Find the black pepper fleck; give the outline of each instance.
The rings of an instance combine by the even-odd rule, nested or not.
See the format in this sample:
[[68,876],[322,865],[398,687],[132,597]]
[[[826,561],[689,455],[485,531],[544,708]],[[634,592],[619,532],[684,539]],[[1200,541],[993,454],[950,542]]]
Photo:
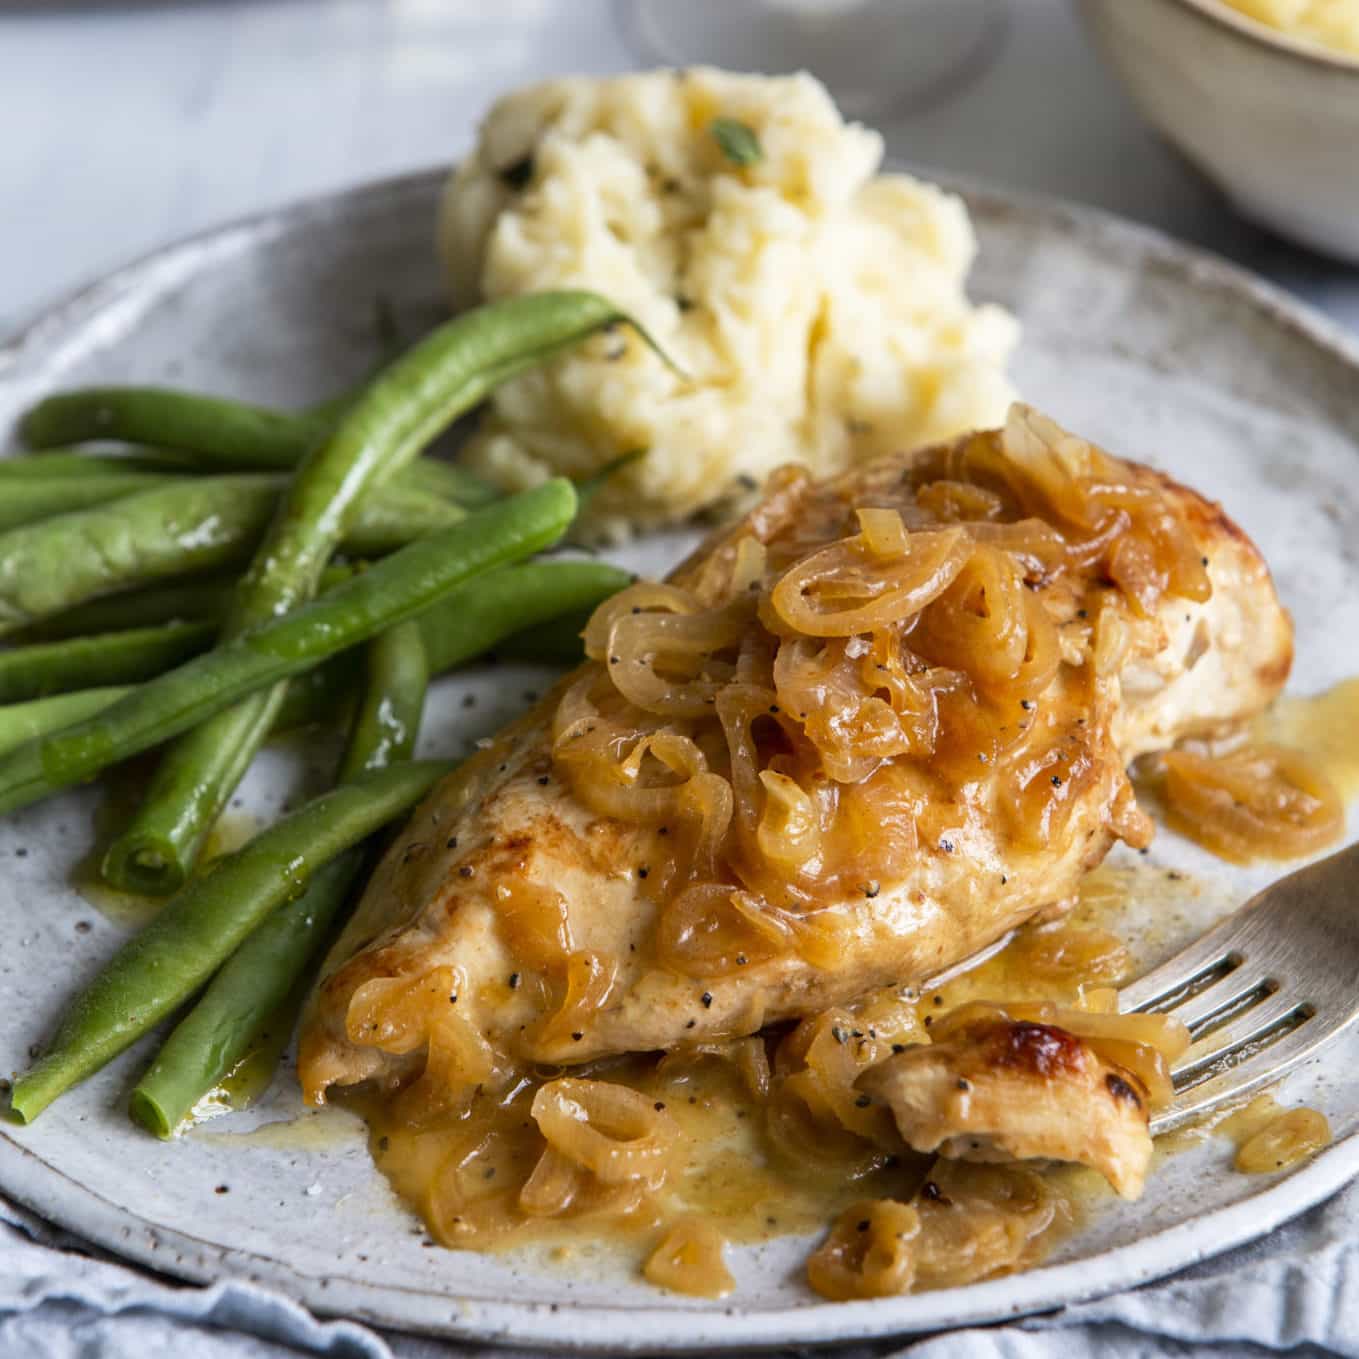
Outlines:
[[713,997],[710,991],[705,991],[701,997],[701,1001],[705,1009],[711,1008],[713,1001]]
[[515,972],[508,977],[508,987],[513,990],[518,988],[521,982],[521,973]]

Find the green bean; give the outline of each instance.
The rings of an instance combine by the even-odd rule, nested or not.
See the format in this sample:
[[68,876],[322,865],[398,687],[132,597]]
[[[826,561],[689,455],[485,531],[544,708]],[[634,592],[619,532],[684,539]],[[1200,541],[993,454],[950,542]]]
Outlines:
[[[381,372],[346,412],[332,434],[312,448],[305,457],[222,625],[227,639],[310,598],[361,494],[413,460],[434,437],[509,377],[533,367],[623,317],[610,302],[593,294],[562,292],[511,298],[463,314],[442,325]],[[268,734],[284,692],[277,688],[256,694],[176,742],[163,757],[144,800],[125,836],[157,847],[143,858],[121,843],[107,861],[114,870],[135,863],[137,876],[161,876],[168,884],[183,879],[209,831]]]
[[[582,634],[593,611],[591,606],[558,616],[539,625],[516,631],[495,644],[495,656],[500,660],[557,666],[567,668],[581,663],[585,658]],[[632,579],[624,574],[624,585]]]
[[[101,457],[63,451],[0,459],[0,476],[53,478],[100,472],[211,470],[217,472],[291,470],[356,404],[360,391],[351,391],[302,412],[281,412],[217,397],[155,388],[96,388],[52,396],[34,407],[21,422],[21,432],[32,447],[47,448],[49,438],[61,443],[110,438],[128,439],[154,432],[167,451],[146,451],[135,457]],[[433,458],[413,464],[412,485],[470,508],[499,497],[498,490],[465,470]]]
[[316,872],[303,895],[274,911],[238,946],[168,1038],[131,1093],[128,1112],[134,1121],[161,1139],[171,1138],[191,1118],[198,1103],[217,1088],[251,1052],[266,1024],[286,1022],[290,1029],[296,1015],[289,996],[351,892],[364,855],[353,848]]
[[[19,642],[52,641],[101,633],[123,631],[185,621],[222,623],[237,583],[232,577],[210,577],[169,583],[98,598],[43,620],[14,637]],[[332,564],[323,575],[322,588],[329,588],[363,568],[363,563]]]
[[[171,1137],[203,1097],[220,1085],[255,1046],[265,1023],[286,1021],[290,1029],[300,997],[299,981],[351,891],[365,856],[357,846],[324,867],[314,876],[302,897],[279,908],[249,935],[213,979],[188,1014],[173,1031],[132,1093],[129,1111],[135,1120],[161,1138]],[[428,679],[427,664],[418,621],[413,620],[376,637],[366,648],[366,679],[363,699],[352,728],[338,778],[344,783],[413,756]]]
[[96,598],[40,620],[10,638],[15,643],[47,642],[187,621],[220,623],[235,584],[234,579],[223,577],[203,577],[177,580]]
[[[629,574],[602,562],[566,559],[512,567],[478,585],[475,591],[460,591],[424,616],[421,627],[431,648],[431,670],[438,674],[454,662],[439,660],[441,637],[458,638],[460,626],[474,636],[490,636],[481,647],[496,646],[519,626],[534,629],[571,610],[585,610],[580,618],[553,624],[553,634],[538,645],[533,632],[521,641],[509,638],[503,656],[568,664],[581,658],[578,632],[595,605],[632,582]],[[222,621],[234,584],[224,578],[171,584],[102,598],[47,619],[19,635],[22,640],[52,640],[147,627],[179,621]],[[344,579],[353,568],[332,566],[323,577],[324,589]],[[491,616],[483,619],[480,601],[489,599]],[[522,624],[513,622],[516,609],[529,611]],[[496,625],[499,610],[505,610],[503,629]]]
[[0,705],[85,688],[128,684],[153,677],[211,646],[218,632],[215,623],[184,621],[150,627],[42,643],[0,651]]
[[[264,475],[196,479],[134,493],[110,505],[64,515],[48,522],[20,527],[0,535],[0,637],[99,596],[185,574],[238,565],[260,539],[275,509],[281,481]],[[358,555],[376,555],[463,518],[463,510],[401,486],[385,486],[364,499],[344,537],[344,547]]]
[[13,1086],[11,1108],[22,1122],[31,1122],[53,1099],[107,1063],[196,992],[238,945],[279,907],[304,892],[318,870],[414,805],[451,766],[442,762],[408,762],[367,775],[318,798],[265,831],[240,850],[221,859],[163,908],[150,925],[126,942],[68,1010],[46,1052]]
[[0,707],[0,758],[30,742],[83,721],[130,693],[128,686],[115,686],[108,688],[87,689]]
[[417,618],[379,635],[366,647],[366,674],[363,698],[356,713],[337,779],[343,784],[370,770],[413,757],[430,676],[428,658],[421,631],[421,620]]
[[5,482],[83,478],[93,474],[103,477],[130,477],[149,474],[170,475],[192,471],[183,454],[167,450],[139,449],[123,455],[92,454],[72,449],[55,449],[38,453],[0,456],[0,480]]
[[[501,568],[459,588],[419,617],[431,673],[443,673],[493,648],[499,658],[568,666],[583,658],[580,633],[594,608],[633,580],[630,574],[601,562],[569,560],[535,561]],[[132,693],[129,686],[114,686],[0,707],[0,757],[27,741],[68,727]],[[353,657],[346,652],[313,671],[294,677],[274,732],[290,730],[329,719],[355,687]]]
[[430,456],[416,458],[405,470],[403,478],[413,486],[467,508],[477,508],[501,498],[502,491],[456,465]]
[[504,568],[456,591],[421,617],[420,622],[431,674],[440,674],[495,648],[498,652],[506,638],[519,634],[529,637],[546,634],[555,619],[570,614],[573,627],[581,613],[586,617],[604,600],[629,585],[635,579],[627,572],[603,562],[566,559],[534,561]]
[[[25,744],[70,727],[128,697],[136,688],[128,684],[81,690],[0,706],[0,758]],[[292,678],[274,732],[281,733],[332,719],[343,709],[354,687],[354,666],[350,655],[340,655],[326,665]]]
[[0,531],[118,500],[136,491],[172,484],[173,479],[154,474],[129,473],[113,475],[98,474],[80,478],[62,476],[49,478],[15,479],[4,482],[4,491],[0,498]]
[[51,396],[31,408],[19,422],[20,437],[30,448],[41,449],[96,440],[111,440],[174,448],[218,457],[235,467],[276,468],[294,463],[327,432],[327,420],[249,405],[238,401],[155,387],[94,387]]
[[569,482],[557,480],[480,511],[461,524],[412,544],[298,610],[281,615],[147,683],[97,716],[18,750],[0,762],[0,813],[31,803],[197,725],[245,695],[311,669],[329,657],[423,611],[458,584],[485,570],[529,555],[558,540],[573,516],[576,498]]

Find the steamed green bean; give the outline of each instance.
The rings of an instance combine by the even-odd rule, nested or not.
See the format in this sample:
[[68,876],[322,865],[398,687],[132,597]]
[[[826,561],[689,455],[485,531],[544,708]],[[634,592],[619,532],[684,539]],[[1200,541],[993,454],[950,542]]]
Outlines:
[[[134,493],[110,504],[0,533],[0,637],[97,597],[181,576],[240,564],[258,542],[276,508],[281,483],[275,477],[246,475],[195,479]],[[357,555],[377,555],[464,518],[464,510],[400,486],[385,486],[363,500],[343,536],[344,547]]]
[[[266,1023],[292,1022],[302,976],[326,939],[330,926],[349,896],[365,856],[357,846],[319,870],[301,897],[279,908],[242,942],[166,1041],[131,1095],[131,1117],[159,1136],[170,1137],[205,1096],[218,1087],[253,1049]],[[338,779],[343,783],[413,756],[427,686],[428,668],[418,621],[413,620],[376,637],[366,648],[364,694],[349,736]]]
[[29,743],[83,721],[108,707],[131,692],[128,686],[85,689],[7,705],[0,707],[0,758]]
[[103,1066],[194,994],[248,935],[281,906],[301,895],[322,867],[413,806],[451,766],[443,762],[408,762],[370,774],[320,797],[261,833],[243,848],[217,861],[207,873],[187,886],[145,929],[127,941],[70,1007],[42,1057],[15,1081],[11,1109],[24,1123],[31,1122],[53,1099]]
[[[440,326],[377,375],[343,415],[333,432],[307,452],[222,624],[228,639],[310,597],[363,492],[416,458],[434,437],[506,379],[537,366],[609,324],[626,319],[607,299],[584,292],[550,292],[510,298],[469,311]],[[282,698],[281,688],[256,693],[174,743],[164,755],[147,794],[125,834],[154,842],[157,855],[143,863],[120,847],[111,864],[138,864],[138,874],[157,873],[173,883],[189,871],[210,829],[267,736]]]
[[147,683],[97,716],[14,752],[0,763],[0,813],[18,808],[88,778],[112,764],[192,728],[245,695],[317,666],[321,661],[427,609],[455,586],[485,570],[533,554],[558,539],[574,514],[575,496],[569,482],[557,480],[480,511],[460,525],[416,542],[298,610],[281,615]]
[[156,676],[212,645],[218,630],[212,621],[180,621],[155,626],[40,643],[0,650],[0,704],[8,704],[84,688],[125,685]]
[[[606,563],[568,559],[530,562],[501,568],[453,591],[418,619],[432,674],[442,673],[492,649],[500,658],[566,666],[583,658],[580,633],[594,607],[630,583],[631,575]],[[114,686],[0,706],[0,757],[30,740],[67,728],[132,693],[130,686]],[[345,653],[312,671],[292,678],[275,731],[289,730],[330,718],[356,685],[353,653]]]
[[171,484],[174,479],[152,473],[95,474],[80,478],[63,476],[56,477],[6,480],[0,499],[0,532],[23,525],[44,521],[60,515],[79,511],[118,500],[134,492]]
[[49,397],[32,407],[19,422],[20,437],[34,450],[103,439],[160,446],[213,456],[234,467],[273,469],[291,465],[328,432],[328,419],[274,410],[237,401],[161,387],[90,387]]

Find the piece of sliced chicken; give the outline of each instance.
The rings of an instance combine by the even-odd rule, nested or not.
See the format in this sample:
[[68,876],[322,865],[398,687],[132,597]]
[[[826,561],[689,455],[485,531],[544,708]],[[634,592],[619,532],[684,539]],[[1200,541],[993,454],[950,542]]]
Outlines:
[[1122,1198],[1139,1197],[1153,1148],[1148,1128],[1149,1092],[1133,1071],[1104,1059],[1088,1041],[1058,1025],[1011,1018],[979,1006],[935,1042],[911,1046],[869,1070],[857,1081],[857,1089],[890,1109],[903,1140],[913,1149],[947,1158],[987,1162],[1040,1159],[1079,1163],[1099,1171]]
[[[1276,694],[1291,664],[1291,627],[1258,552],[1217,507],[1154,472],[1100,454],[1022,408],[1004,431],[874,463],[819,487],[797,472],[776,479],[761,506],[681,566],[671,581],[727,627],[726,650],[698,666],[716,712],[741,693],[742,668],[785,643],[814,668],[820,639],[797,639],[771,609],[771,592],[782,573],[829,543],[861,565],[859,593],[877,590],[861,508],[893,510],[911,533],[894,559],[890,518],[878,521],[886,573],[924,541],[950,550],[960,521],[980,540],[1016,543],[1032,637],[1050,622],[1062,657],[1041,693],[972,680],[966,668],[923,670],[915,654],[935,647],[913,616],[876,637],[831,638],[841,688],[801,689],[802,713],[773,701],[744,727],[762,776],[749,805],[783,857],[759,858],[766,840],[728,836],[707,866],[696,910],[676,924],[675,890],[699,856],[692,825],[643,816],[647,779],[612,789],[614,814],[588,802],[570,744],[591,722],[561,725],[562,694],[608,689],[612,656],[603,653],[436,789],[386,856],[326,966],[302,1033],[299,1070],[308,1099],[370,1078],[397,1085],[429,1068],[431,1081],[467,1086],[533,1063],[563,1063],[750,1034],[769,1022],[811,1014],[879,986],[921,981],[1040,913],[1061,910],[1118,837],[1142,846],[1153,828],[1136,803],[1124,766],[1133,755],[1252,716]],[[1127,516],[1092,535],[1079,565],[1058,570],[1043,562],[1045,525],[997,492],[968,488],[1015,471],[1031,499],[1113,484],[1105,503],[1132,505],[1153,538],[1127,532]],[[897,733],[890,686],[873,694],[873,656],[895,685],[952,674],[955,690],[929,691],[941,734],[929,755],[871,755]],[[731,773],[731,734],[702,714],[679,723],[705,766],[707,808]],[[792,811],[775,806],[775,787],[821,809],[814,850],[799,841]],[[1171,543],[1179,566],[1136,556],[1145,541]],[[808,764],[813,734],[839,763]],[[1051,511],[1070,541],[1084,533]]]

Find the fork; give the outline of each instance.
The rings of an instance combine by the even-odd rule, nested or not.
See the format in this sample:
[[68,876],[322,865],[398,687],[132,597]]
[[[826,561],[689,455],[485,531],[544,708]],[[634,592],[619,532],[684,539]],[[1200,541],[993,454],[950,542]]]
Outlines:
[[1151,1132],[1157,1136],[1275,1080],[1313,1056],[1359,1017],[1359,843],[1291,874],[1269,886],[1179,954],[1119,991],[1119,1012],[1167,1013],[1186,1023],[1193,1043],[1171,1072],[1175,1093],[1174,1104],[1151,1119]]

